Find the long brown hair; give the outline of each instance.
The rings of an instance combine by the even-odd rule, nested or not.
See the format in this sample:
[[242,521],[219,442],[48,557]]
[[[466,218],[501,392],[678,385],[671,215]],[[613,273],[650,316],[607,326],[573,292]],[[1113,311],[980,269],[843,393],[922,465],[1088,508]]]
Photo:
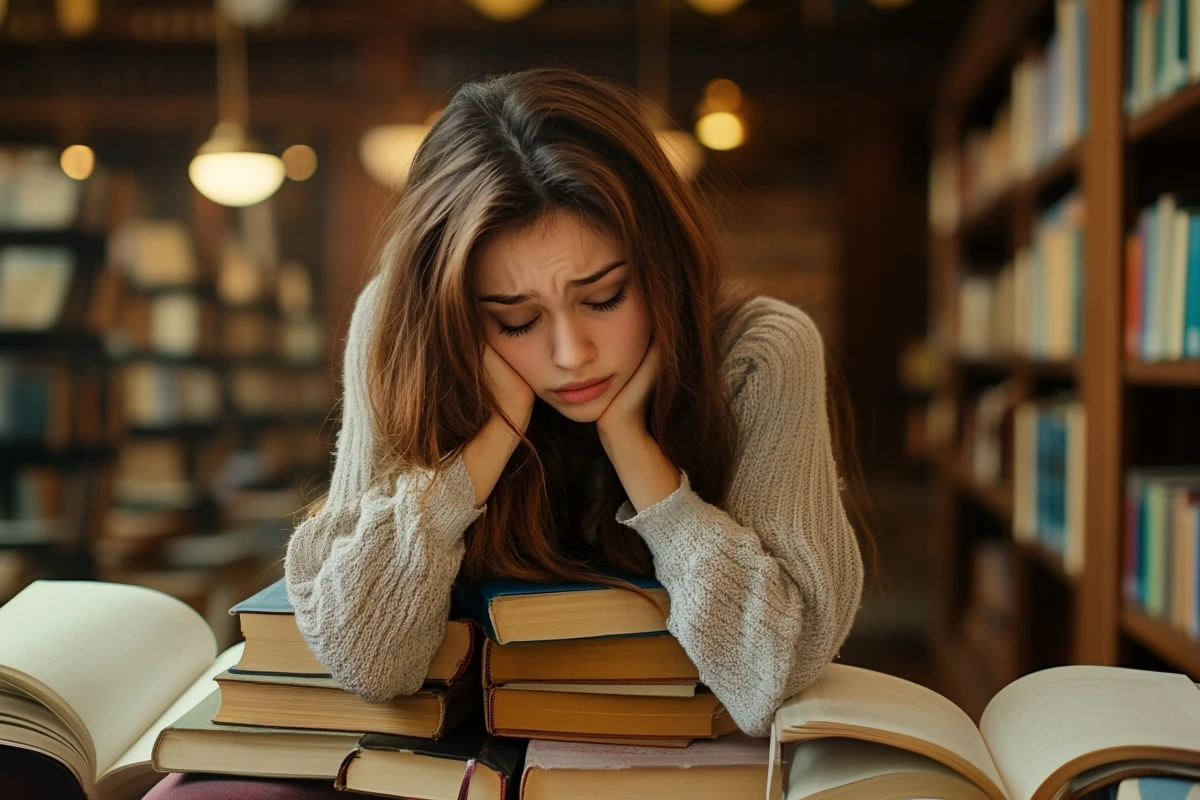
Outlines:
[[[614,236],[630,258],[632,278],[645,303],[652,333],[663,352],[663,367],[648,407],[647,429],[703,500],[721,506],[731,485],[737,430],[718,362],[718,332],[744,298],[724,284],[714,224],[692,189],[677,175],[644,119],[637,95],[617,84],[559,68],[541,68],[467,84],[459,89],[418,148],[406,186],[385,225],[388,236],[379,261],[381,299],[369,342],[367,389],[378,442],[374,479],[387,482],[406,470],[425,467],[437,475],[500,408],[483,383],[484,328],[473,297],[474,256],[487,237],[533,225],[551,211],[568,211]],[[467,533],[463,574],[470,582],[497,576],[534,580],[602,580],[609,570],[651,575],[651,558],[641,538],[613,518],[626,493],[599,444],[594,425],[575,424],[536,399],[530,425],[488,499],[486,510]],[[585,540],[587,526],[597,535]]]

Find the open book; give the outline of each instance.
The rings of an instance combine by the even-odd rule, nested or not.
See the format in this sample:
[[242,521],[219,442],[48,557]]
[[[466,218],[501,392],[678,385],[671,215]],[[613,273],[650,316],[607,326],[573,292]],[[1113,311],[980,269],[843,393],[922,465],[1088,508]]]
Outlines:
[[895,677],[833,663],[812,686],[785,702],[777,712],[772,730],[771,798],[820,800],[851,796],[871,800],[901,797],[940,797],[949,800],[1057,800],[1102,788],[1131,775],[1159,774],[1200,775],[1200,690],[1184,675],[1112,667],[1074,666],[1053,668],[1024,676],[999,691],[984,710],[978,729],[964,711],[933,691]]
[[151,750],[159,732],[217,689],[212,677],[237,662],[242,650],[240,643],[216,658],[216,638],[204,619],[185,603],[157,591],[137,586],[96,582],[36,581],[0,608],[0,748],[6,751],[5,763],[14,763],[22,751],[39,760],[47,756],[67,767],[86,797],[107,800],[141,797],[161,776],[150,767]]

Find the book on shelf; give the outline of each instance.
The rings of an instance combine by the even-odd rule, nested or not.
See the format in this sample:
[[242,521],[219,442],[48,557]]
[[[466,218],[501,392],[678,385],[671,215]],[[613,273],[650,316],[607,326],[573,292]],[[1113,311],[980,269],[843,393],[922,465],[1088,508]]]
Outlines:
[[699,797],[718,797],[724,800],[758,800],[766,796],[769,750],[768,740],[735,733],[710,741],[697,741],[685,748],[672,750],[650,747],[531,740],[521,781],[522,800],[555,800],[568,797],[587,797],[599,800],[621,800],[632,797],[652,797],[658,800],[686,800]]
[[1200,638],[1200,594],[1197,587],[1200,565],[1200,466],[1135,468],[1126,474],[1124,558],[1122,564],[1122,594],[1126,602],[1145,611],[1148,615],[1169,621],[1172,626],[1194,638]]
[[1045,400],[1019,404],[1014,412],[1013,431],[1013,536],[1020,543],[1036,542],[1062,557],[1064,571],[1071,576],[1078,576],[1083,572],[1086,531],[1086,410],[1082,402],[1071,399]]
[[274,778],[302,778],[334,780],[345,757],[357,747],[361,733],[312,729],[270,728],[214,723],[220,704],[220,692],[213,691],[185,713],[160,731],[154,742],[152,754],[152,767],[159,772],[196,772]]
[[1125,246],[1125,354],[1131,361],[1152,361],[1200,358],[1200,207],[1181,205],[1174,193],[1162,193],[1154,203],[1142,208],[1138,214],[1136,228],[1127,234]]
[[[233,671],[318,676],[327,676],[328,672],[311,651],[296,625],[294,611],[287,595],[285,579],[280,579],[234,606],[229,613],[237,616],[245,639],[245,651]],[[460,680],[471,666],[478,639],[475,626],[465,620],[452,619],[447,621],[446,631],[440,647],[435,654],[426,675],[426,684],[448,685]]]
[[85,797],[118,800],[140,797],[161,776],[151,768],[151,749],[159,732],[216,689],[211,678],[238,660],[240,645],[218,655],[213,631],[196,611],[170,596],[141,587],[107,583],[35,580],[0,608],[0,746],[9,764],[22,758],[45,759],[62,766]]
[[452,730],[478,706],[480,692],[478,672],[473,669],[449,687],[427,686],[412,695],[400,695],[381,703],[369,702],[347,690],[332,678],[235,672],[228,669],[214,677],[221,690],[221,704],[213,722],[256,726],[383,733],[428,738],[439,738]]
[[76,270],[72,250],[58,246],[0,246],[0,330],[42,331],[54,328],[60,321]]
[[439,741],[412,737],[366,734],[345,758],[337,772],[335,783],[336,789],[418,800],[455,800],[466,797],[476,800],[503,800],[516,797],[524,761],[527,741],[520,739],[493,737],[485,732],[481,718],[476,716]]
[[1114,667],[1072,666],[1047,669],[1021,677],[1001,689],[988,704],[977,727],[963,711],[936,692],[893,676],[835,663],[812,685],[781,705],[773,722],[771,771],[775,798],[822,800],[851,796],[860,798],[939,797],[948,800],[1055,800],[1082,795],[1152,769],[1164,774],[1192,775],[1200,770],[1200,690],[1187,676]]
[[657,633],[665,633],[669,602],[666,591],[656,579],[634,576],[620,576],[624,580],[655,597],[654,602],[630,590],[591,583],[541,583],[513,580],[488,580],[473,588],[456,583],[454,596],[462,608],[483,627],[488,637],[497,644]]
[[1200,34],[1200,4],[1193,0],[1134,0],[1127,5],[1126,26],[1127,45],[1125,79],[1125,109],[1131,115],[1142,113],[1200,76],[1200,56],[1196,42]]

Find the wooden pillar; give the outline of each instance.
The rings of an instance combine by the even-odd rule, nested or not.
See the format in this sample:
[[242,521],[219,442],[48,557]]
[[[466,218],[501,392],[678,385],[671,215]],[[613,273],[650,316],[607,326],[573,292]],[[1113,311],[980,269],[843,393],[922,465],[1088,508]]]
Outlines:
[[1089,125],[1083,151],[1083,191],[1086,204],[1083,368],[1080,388],[1087,415],[1086,536],[1085,569],[1076,597],[1076,660],[1082,663],[1113,664],[1117,661],[1120,618],[1120,551],[1123,519],[1121,430],[1122,406],[1122,313],[1124,124],[1123,119],[1123,4],[1102,0],[1091,0],[1087,11],[1089,28]]

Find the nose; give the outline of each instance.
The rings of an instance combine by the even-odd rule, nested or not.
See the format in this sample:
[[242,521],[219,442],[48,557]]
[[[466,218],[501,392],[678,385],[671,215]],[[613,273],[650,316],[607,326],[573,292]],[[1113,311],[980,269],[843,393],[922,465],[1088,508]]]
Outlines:
[[595,347],[586,323],[572,315],[565,315],[557,320],[554,327],[552,362],[559,368],[568,372],[577,372],[595,356]]

